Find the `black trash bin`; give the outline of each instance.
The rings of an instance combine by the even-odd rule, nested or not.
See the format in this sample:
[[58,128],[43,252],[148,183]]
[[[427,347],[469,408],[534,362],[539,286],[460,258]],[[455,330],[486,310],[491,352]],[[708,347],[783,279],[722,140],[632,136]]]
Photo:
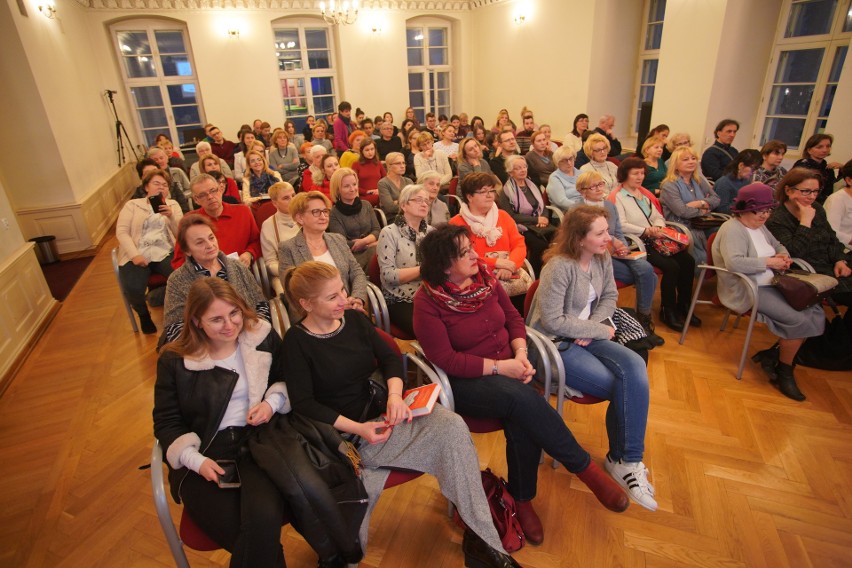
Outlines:
[[42,265],[51,264],[59,261],[59,257],[56,245],[56,238],[52,235],[46,235],[29,239],[30,242],[34,242],[36,244],[35,251],[38,261]]

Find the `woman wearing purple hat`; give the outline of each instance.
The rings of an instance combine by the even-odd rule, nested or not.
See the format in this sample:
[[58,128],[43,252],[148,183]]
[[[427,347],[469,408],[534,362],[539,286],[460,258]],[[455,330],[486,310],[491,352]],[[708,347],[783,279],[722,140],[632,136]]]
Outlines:
[[[753,361],[760,364],[772,383],[787,397],[799,401],[806,399],[798,388],[793,372],[793,361],[805,338],[821,335],[824,331],[825,317],[820,304],[801,311],[794,310],[771,284],[774,270],[785,270],[791,266],[791,258],[786,249],[764,226],[769,216],[778,205],[769,186],[759,183],[752,183],[740,189],[731,209],[733,217],[721,226],[712,247],[712,258],[716,266],[747,275],[758,285],[757,321],[765,323],[771,332],[779,338],[778,345],[759,352],[752,357]],[[741,314],[752,308],[746,284],[732,274],[719,271],[717,289],[721,303],[736,313]]]

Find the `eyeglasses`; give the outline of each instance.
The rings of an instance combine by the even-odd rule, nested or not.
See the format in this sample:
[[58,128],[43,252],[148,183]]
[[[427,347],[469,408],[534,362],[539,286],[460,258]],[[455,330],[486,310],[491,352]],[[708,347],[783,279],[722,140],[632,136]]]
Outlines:
[[597,148],[592,148],[592,151],[595,152],[602,152],[607,151],[607,148],[605,147],[601,147]]
[[567,162],[571,162],[571,163],[575,162],[576,157],[566,157],[568,158],[563,158],[563,159],[558,162],[560,163]]
[[308,212],[314,217],[319,218],[323,216],[327,217],[330,216],[331,209],[325,208],[323,209],[313,209]]
[[402,165],[405,165],[405,162],[403,161],[397,161],[395,162],[387,164],[390,166]]
[[595,190],[598,189],[602,189],[606,187],[606,183],[602,181],[597,183],[583,188],[578,188],[582,191],[593,189]]
[[482,190],[474,192],[474,195],[486,196],[487,195],[496,195],[498,190],[492,189],[488,190]]
[[797,187],[790,188],[799,191],[803,196],[817,195],[820,193],[820,189],[804,189]]
[[428,198],[422,197],[414,197],[416,198],[411,198],[407,201],[410,203],[424,204],[428,204],[429,201]]
[[752,212],[756,215],[770,215],[774,210],[774,208],[769,208],[767,209],[756,210]]
[[157,188],[167,188],[170,186],[165,182],[158,182],[152,181],[148,183],[148,185]]
[[221,316],[216,316],[202,321],[210,327],[214,329],[218,329],[224,326],[226,322],[226,320],[233,324],[239,324],[243,318],[243,313],[237,308],[225,317]]
[[207,192],[203,192],[196,194],[193,196],[196,201],[202,201],[206,200],[210,197],[214,197],[218,192],[218,188],[216,189],[212,189]]

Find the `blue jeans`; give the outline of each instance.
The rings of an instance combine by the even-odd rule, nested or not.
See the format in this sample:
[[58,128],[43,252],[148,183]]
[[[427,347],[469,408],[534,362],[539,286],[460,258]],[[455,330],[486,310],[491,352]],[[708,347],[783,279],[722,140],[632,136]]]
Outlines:
[[636,309],[639,313],[646,314],[650,314],[651,310],[653,297],[657,286],[657,277],[651,264],[646,259],[641,259],[632,261],[613,258],[612,261],[614,276],[615,279],[626,284],[635,284],[636,290]]
[[542,449],[573,473],[584,472],[591,460],[589,455],[578,443],[559,415],[532,386],[501,375],[472,378],[450,378],[457,413],[468,417],[497,419],[502,421],[507,442],[506,449],[509,491],[514,498],[521,501],[529,501],[536,496],[538,460]]
[[610,401],[606,414],[606,424],[610,447],[609,456],[614,460],[624,459],[629,462],[642,462],[649,401],[649,386],[646,366],[642,358],[630,349],[609,340],[595,340],[585,348],[568,342],[561,344],[559,349],[568,348],[560,352],[566,369],[566,384],[582,392]]

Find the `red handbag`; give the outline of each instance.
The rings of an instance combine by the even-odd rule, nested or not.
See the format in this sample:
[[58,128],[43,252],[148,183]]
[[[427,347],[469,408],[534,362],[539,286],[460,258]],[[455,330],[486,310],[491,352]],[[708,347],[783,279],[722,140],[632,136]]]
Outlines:
[[[512,553],[523,547],[525,543],[525,537],[521,526],[516,514],[516,505],[513,497],[509,494],[506,481],[495,474],[488,468],[481,472],[482,482],[491,513],[492,520],[506,552]],[[466,526],[456,510],[454,517],[456,522],[462,527]]]

